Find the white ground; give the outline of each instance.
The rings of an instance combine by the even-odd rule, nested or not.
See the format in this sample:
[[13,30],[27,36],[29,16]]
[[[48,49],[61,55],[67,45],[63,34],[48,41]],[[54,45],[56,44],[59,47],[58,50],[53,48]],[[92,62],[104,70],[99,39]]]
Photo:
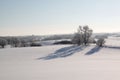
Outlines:
[[[61,57],[53,59],[48,60],[40,59],[39,58],[47,56],[49,54],[55,53],[58,50],[60,50],[65,47],[69,47],[72,45],[55,45],[53,46],[47,46],[31,48],[12,48],[0,49],[0,80],[120,80],[120,49],[110,48],[103,48],[96,52],[89,55],[86,55],[87,53],[88,52],[96,46],[93,45],[83,49],[78,52],[73,53],[74,54],[66,57]],[[106,45],[111,43],[111,41],[114,45],[119,44],[119,40],[115,40],[116,41],[115,44],[114,43],[112,40],[114,40],[113,38],[106,41],[108,41],[106,44]],[[61,53],[58,51],[58,55],[62,53],[63,52],[65,52],[66,54],[67,51],[63,49],[61,52]],[[72,48],[68,49],[70,53],[70,51],[72,52]]]

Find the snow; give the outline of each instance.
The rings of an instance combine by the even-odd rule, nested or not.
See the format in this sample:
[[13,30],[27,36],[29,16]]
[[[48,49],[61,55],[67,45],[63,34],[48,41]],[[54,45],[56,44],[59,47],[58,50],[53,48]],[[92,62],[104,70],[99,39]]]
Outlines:
[[35,47],[17,48],[10,48],[0,49],[0,80],[120,80],[120,49],[113,46],[115,46],[120,47],[119,40],[117,40],[112,38],[108,38],[106,41],[106,47],[99,48],[94,45],[86,46],[88,47],[82,46],[83,47],[71,45],[54,45],[39,47]]
[[119,46],[120,48],[120,37],[108,37],[110,38],[106,39],[106,45],[113,46]]

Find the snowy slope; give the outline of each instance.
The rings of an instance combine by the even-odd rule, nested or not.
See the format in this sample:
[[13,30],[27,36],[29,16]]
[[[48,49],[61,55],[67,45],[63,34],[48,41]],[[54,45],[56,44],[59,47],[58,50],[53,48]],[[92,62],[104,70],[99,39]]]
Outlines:
[[[12,48],[0,49],[0,80],[120,80],[120,48],[108,47],[99,48],[94,45],[91,45],[87,47],[83,46],[82,48],[78,46],[68,45],[55,45],[53,46],[48,46],[29,48],[31,47],[25,48]],[[106,43],[106,45],[109,44],[112,39],[108,38],[108,43]],[[116,44],[118,40],[114,40],[117,41],[114,43]]]

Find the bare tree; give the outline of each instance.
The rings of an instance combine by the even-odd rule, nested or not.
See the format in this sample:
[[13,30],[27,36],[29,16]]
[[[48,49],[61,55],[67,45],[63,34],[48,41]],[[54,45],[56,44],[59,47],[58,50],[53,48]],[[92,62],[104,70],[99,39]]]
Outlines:
[[0,38],[0,45],[3,49],[5,46],[6,44],[7,46],[7,40]]
[[83,40],[82,36],[84,35],[77,33],[76,32],[72,40],[73,44],[83,45],[81,44],[83,44]]
[[84,44],[87,45],[91,36],[93,31],[87,26],[83,26],[83,32]]
[[74,37],[73,36],[73,41],[79,45],[83,44],[86,45],[89,43],[90,39],[91,36],[93,31],[86,25],[86,26],[81,27],[83,26],[79,26],[78,30]]
[[18,47],[20,43],[20,40],[18,38],[14,37],[12,37],[10,43],[13,47]]
[[27,45],[27,41],[23,39],[21,39],[20,42],[20,47],[26,47]]

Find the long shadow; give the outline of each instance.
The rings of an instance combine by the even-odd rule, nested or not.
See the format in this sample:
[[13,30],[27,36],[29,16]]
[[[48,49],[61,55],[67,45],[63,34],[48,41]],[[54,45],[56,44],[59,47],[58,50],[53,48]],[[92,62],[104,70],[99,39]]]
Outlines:
[[84,49],[86,46],[68,46],[70,47],[65,47],[58,50],[53,53],[50,54],[44,57],[40,58],[37,59],[51,60],[50,59],[62,58],[70,56],[77,52],[78,52]]
[[96,46],[93,48],[84,55],[91,55],[97,52],[102,49],[102,47]]

